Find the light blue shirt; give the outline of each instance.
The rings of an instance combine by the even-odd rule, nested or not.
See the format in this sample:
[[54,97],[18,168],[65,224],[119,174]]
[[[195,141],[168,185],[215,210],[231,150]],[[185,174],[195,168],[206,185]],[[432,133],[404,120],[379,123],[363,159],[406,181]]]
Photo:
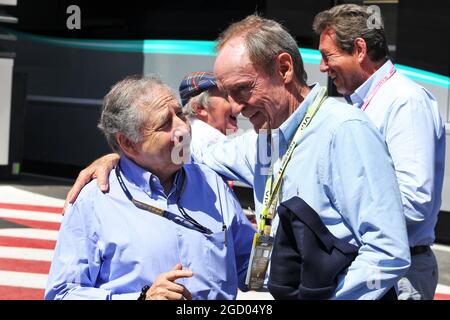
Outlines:
[[[406,272],[410,264],[410,257],[400,194],[396,180],[394,168],[385,144],[377,130],[363,112],[331,98],[327,98],[303,134],[286,169],[280,194],[281,202],[297,196],[303,199],[317,212],[327,227],[335,236],[353,244],[360,246],[358,255],[346,272],[340,275],[337,288],[332,299],[376,299],[384,295]],[[265,147],[266,135],[249,132],[245,134],[211,146],[196,156],[197,161],[202,161],[216,171],[232,179],[238,179],[253,186],[256,209],[260,214],[267,173],[270,163]],[[278,130],[273,130],[273,142],[279,144],[280,155],[284,154],[306,111],[318,92],[319,86],[315,85],[302,104],[281,126]],[[274,172],[280,167],[281,158],[276,157]],[[276,223],[273,223],[272,231],[276,231]]]
[[[75,203],[67,210],[62,223],[49,276],[45,299],[137,299],[143,286],[147,284],[151,285],[158,275],[169,271],[178,263],[194,272],[193,277],[178,279],[177,283],[183,284],[192,294],[194,299],[235,299],[238,287],[245,291],[244,283],[254,231],[242,211],[238,202],[222,179],[207,166],[195,164],[185,165],[185,180],[180,170],[176,175],[172,189],[167,197],[157,177],[122,156],[120,162],[122,177],[133,198],[181,216],[176,203],[180,194],[180,204],[190,216],[214,233],[210,236],[182,226],[150,212],[139,209],[132,204],[121,189],[114,169],[109,176],[110,190],[104,194],[99,191],[95,181],[84,187]],[[223,221],[227,227],[226,235],[222,231]]]
[[[366,108],[365,112],[379,130],[386,142],[394,164],[402,199],[406,220],[410,247],[433,244],[435,238],[434,230],[441,204],[441,196],[443,184],[445,160],[445,131],[444,122],[439,113],[437,102],[430,92],[412,81],[397,71],[377,92]],[[376,86],[389,72],[394,65],[389,60],[379,69],[347,99],[353,105],[360,108]]]

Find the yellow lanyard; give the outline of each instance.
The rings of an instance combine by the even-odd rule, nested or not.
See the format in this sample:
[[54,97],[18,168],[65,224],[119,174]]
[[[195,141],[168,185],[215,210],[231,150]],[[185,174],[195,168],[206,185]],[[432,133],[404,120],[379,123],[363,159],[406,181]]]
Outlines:
[[298,143],[302,134],[311,121],[323,102],[326,98],[326,87],[320,87],[319,91],[313,102],[306,112],[287,150],[282,159],[281,165],[278,171],[278,176],[273,187],[273,164],[271,164],[264,192],[263,207],[260,217],[259,228],[259,233],[268,236],[270,235],[271,221],[274,217],[275,207],[277,203],[279,190],[281,185],[281,183],[285,170],[294,150]]

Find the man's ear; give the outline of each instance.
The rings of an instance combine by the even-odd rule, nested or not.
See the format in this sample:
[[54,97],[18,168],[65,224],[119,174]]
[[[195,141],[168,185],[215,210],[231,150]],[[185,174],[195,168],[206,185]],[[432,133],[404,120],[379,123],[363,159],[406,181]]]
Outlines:
[[294,70],[293,61],[291,55],[286,52],[281,52],[276,58],[276,70],[278,74],[282,77],[284,83],[286,84],[291,82],[294,76]]
[[366,42],[363,38],[359,37],[355,39],[354,44],[354,54],[356,54],[358,61],[360,64],[368,57],[367,52],[367,47]]
[[193,101],[191,104],[192,110],[194,111],[198,118],[204,121],[208,118],[208,113],[205,107],[201,105],[196,101]]
[[136,147],[136,144],[126,137],[123,133],[120,132],[116,134],[116,139],[122,151],[128,158],[133,159],[137,156],[139,152],[138,151]]

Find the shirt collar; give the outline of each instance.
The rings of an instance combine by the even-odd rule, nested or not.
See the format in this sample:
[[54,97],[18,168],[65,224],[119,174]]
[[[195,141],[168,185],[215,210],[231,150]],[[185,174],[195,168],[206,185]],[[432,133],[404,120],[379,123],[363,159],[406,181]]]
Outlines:
[[388,75],[393,65],[391,61],[387,60],[381,68],[380,68],[365,81],[361,86],[356,89],[354,93],[349,96],[344,97],[348,103],[355,105],[359,108],[363,105],[364,101],[374,88],[382,79]]
[[279,128],[280,132],[284,138],[286,143],[292,139],[295,133],[309,106],[312,104],[320,89],[320,84],[316,83],[309,87],[311,90],[304,100],[290,117],[284,122],[282,124]]
[[[159,191],[165,193],[159,181],[158,177],[149,171],[141,167],[134,162],[130,159],[123,155],[121,155],[120,162],[120,168],[124,175],[128,181],[134,184],[146,193],[150,195],[154,192]],[[182,169],[176,173],[174,181],[170,193],[171,194],[175,189],[181,192],[182,187],[183,183],[183,176],[181,173]]]

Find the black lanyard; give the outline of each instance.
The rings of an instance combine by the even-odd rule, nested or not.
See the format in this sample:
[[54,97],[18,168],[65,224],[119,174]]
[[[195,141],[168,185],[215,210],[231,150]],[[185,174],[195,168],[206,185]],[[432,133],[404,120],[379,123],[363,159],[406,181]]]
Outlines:
[[[187,214],[183,207],[180,206],[181,195],[184,190],[186,183],[186,175],[183,168],[181,169],[182,171],[183,186],[180,192],[178,192],[177,199],[177,206],[184,220],[180,220],[178,215],[176,215],[170,212],[151,205],[140,201],[133,198],[133,197],[126,186],[121,176],[120,171],[121,170],[119,165],[116,165],[115,171],[117,178],[122,189],[129,200],[138,208],[152,213],[168,219],[174,222],[208,235],[213,233],[211,230],[197,222],[197,221]],[[223,224],[223,229],[227,229],[224,223]]]

